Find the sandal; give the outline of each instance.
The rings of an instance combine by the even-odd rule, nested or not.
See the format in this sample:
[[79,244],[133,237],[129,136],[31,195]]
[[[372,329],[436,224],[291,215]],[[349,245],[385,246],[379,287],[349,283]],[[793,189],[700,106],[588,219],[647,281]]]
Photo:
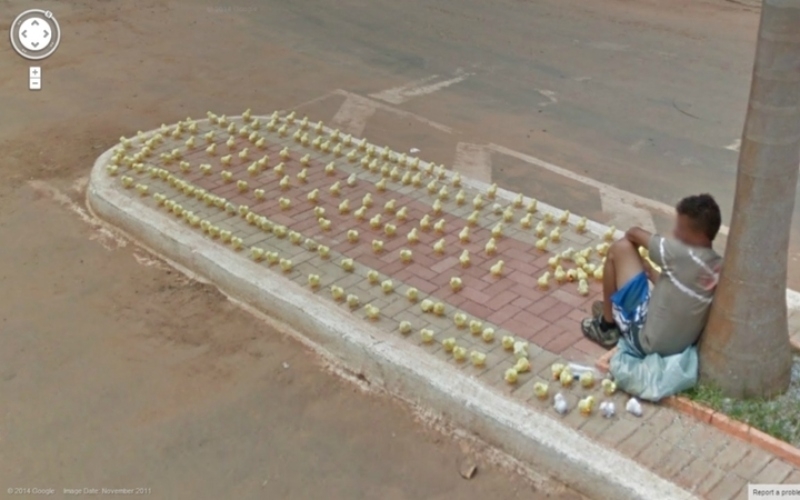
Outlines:
[[620,333],[617,327],[613,327],[605,331],[600,326],[600,316],[596,316],[594,317],[584,319],[581,325],[581,329],[584,336],[588,339],[596,343],[606,349],[611,349],[616,345],[620,337]]

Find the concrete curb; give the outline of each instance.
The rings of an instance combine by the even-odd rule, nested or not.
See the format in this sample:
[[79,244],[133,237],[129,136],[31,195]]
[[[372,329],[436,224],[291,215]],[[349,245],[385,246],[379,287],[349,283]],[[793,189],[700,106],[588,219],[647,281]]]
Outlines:
[[410,403],[430,409],[536,469],[544,471],[577,490],[593,497],[643,499],[692,499],[696,497],[631,460],[592,441],[554,419],[504,397],[473,378],[424,353],[419,349],[331,305],[303,288],[245,258],[240,258],[191,229],[128,196],[106,174],[104,167],[113,153],[109,149],[95,162],[87,191],[87,200],[93,212],[156,253],[213,283],[228,295],[293,327],[349,370],[362,374],[372,383]]

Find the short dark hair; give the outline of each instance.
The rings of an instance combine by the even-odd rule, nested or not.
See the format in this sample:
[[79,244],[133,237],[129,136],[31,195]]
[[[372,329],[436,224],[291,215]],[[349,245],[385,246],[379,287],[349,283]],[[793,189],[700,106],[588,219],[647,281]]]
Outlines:
[[691,219],[696,230],[700,231],[706,235],[710,241],[714,240],[721,226],[721,213],[718,204],[710,194],[701,194],[686,197],[677,204],[676,209],[678,214],[683,215]]

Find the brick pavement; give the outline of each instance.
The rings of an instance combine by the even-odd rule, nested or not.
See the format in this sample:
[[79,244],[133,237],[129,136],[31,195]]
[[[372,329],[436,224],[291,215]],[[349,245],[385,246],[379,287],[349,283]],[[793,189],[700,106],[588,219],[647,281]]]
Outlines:
[[[636,460],[666,478],[711,499],[740,498],[748,480],[779,482],[800,475],[800,470],[714,428],[667,408],[647,404],[642,419],[623,412],[626,397],[619,393],[607,399],[615,401],[619,414],[613,418],[583,417],[575,408],[579,399],[590,393],[603,400],[598,389],[565,388],[550,380],[552,363],[568,361],[590,364],[605,351],[582,338],[578,324],[602,290],[591,269],[603,263],[598,248],[605,244],[604,236],[580,228],[580,218],[524,198],[511,200],[469,187],[441,167],[288,116],[224,119],[212,115],[210,120],[186,121],[123,141],[107,168],[140,202],[160,207],[243,257],[263,262],[264,272],[277,272],[384,329],[397,332],[432,355],[449,361],[455,369],[464,370],[512,398],[519,399]],[[577,269],[580,263],[588,274],[582,294],[575,281],[556,282],[550,259],[570,248],[586,255],[585,263],[578,258],[561,260],[562,269]],[[503,378],[518,356],[501,344],[504,337],[526,342],[532,371],[521,374],[513,385]],[[562,391],[573,410],[561,418],[533,393],[535,382],[550,383],[550,396]],[[455,338],[456,350],[444,349],[442,340]],[[545,288],[537,282],[545,271],[552,275]],[[422,311],[426,303],[436,304],[440,314]],[[433,331],[433,342],[422,339],[422,329]],[[461,347],[468,356],[462,362],[454,359]],[[330,287],[341,287],[342,298],[334,298]],[[504,264],[501,274],[491,272],[501,259]],[[477,366],[470,360],[484,356],[486,364]],[[343,260],[353,259],[353,269],[344,269]],[[546,236],[549,240],[542,250],[535,244]],[[487,329],[494,330],[494,339],[483,338]],[[495,251],[486,251],[489,241],[495,242]],[[461,262],[465,251],[469,256],[468,266]],[[400,333],[401,325],[410,327],[410,332]]]

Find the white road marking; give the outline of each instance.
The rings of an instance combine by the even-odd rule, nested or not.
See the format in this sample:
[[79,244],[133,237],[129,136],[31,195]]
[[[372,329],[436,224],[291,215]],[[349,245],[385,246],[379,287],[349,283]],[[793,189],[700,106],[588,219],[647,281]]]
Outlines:
[[588,81],[592,79],[592,77],[587,76],[584,76],[580,77],[575,77],[574,80],[580,82]]
[[590,42],[588,45],[591,47],[602,50],[615,51],[626,51],[631,47],[628,45],[612,42]]
[[360,136],[363,132],[369,119],[374,114],[377,109],[374,102],[366,99],[357,99],[351,95],[346,97],[345,101],[334,116],[332,120],[333,125],[347,133],[356,136]]
[[[325,94],[312,99],[308,100],[295,105],[290,109],[297,109],[309,106],[325,100],[333,96],[337,95],[341,95],[339,90],[335,90]],[[264,116],[269,116],[273,113],[271,112]],[[285,114],[286,110],[283,111]]]
[[339,95],[359,101],[363,101],[365,106],[374,106],[376,109],[385,111],[402,117],[414,119],[431,127],[440,131],[450,134],[454,133],[452,128],[442,124],[438,123],[416,114],[405,111],[354,93],[339,89],[333,92],[333,94]]
[[70,211],[76,214],[82,221],[90,226],[94,230],[90,235],[90,239],[98,242],[105,248],[110,251],[127,246],[127,240],[106,227],[104,223],[92,215],[84,208],[74,201],[68,196],[53,186],[42,181],[34,180],[28,182],[34,191],[50,199]]
[[681,166],[688,166],[696,164],[696,161],[692,158],[687,157],[685,158],[680,158],[679,162]]
[[556,93],[553,91],[540,89],[536,89],[538,93],[539,93],[548,99],[548,101],[542,102],[536,106],[544,107],[550,104],[555,104],[559,102],[556,97]]
[[787,289],[787,308],[791,311],[795,311],[800,310],[800,293],[792,290]]
[[738,139],[735,141],[726,147],[725,145],[725,149],[736,152],[740,152],[741,143],[741,139]]
[[369,96],[395,105],[404,103],[414,98],[431,94],[448,87],[461,82],[474,73],[465,73],[452,78],[434,83],[428,83],[436,80],[440,76],[436,75],[427,78],[411,82],[402,86],[392,88],[376,93]]
[[478,180],[482,182],[491,183],[492,181],[491,153],[483,146],[481,145],[459,142],[456,147],[455,157],[452,168],[456,171],[468,177]]
[[640,140],[635,143],[629,147],[629,150],[633,152],[639,152],[644,145],[646,144],[646,140]]
[[410,89],[423,87],[429,84],[439,78],[439,75],[433,75],[425,78],[412,81],[400,86],[391,88],[377,93],[370,94],[369,97],[381,100],[395,104],[398,104],[403,101],[398,102],[394,102],[396,99],[401,98],[404,92]]

